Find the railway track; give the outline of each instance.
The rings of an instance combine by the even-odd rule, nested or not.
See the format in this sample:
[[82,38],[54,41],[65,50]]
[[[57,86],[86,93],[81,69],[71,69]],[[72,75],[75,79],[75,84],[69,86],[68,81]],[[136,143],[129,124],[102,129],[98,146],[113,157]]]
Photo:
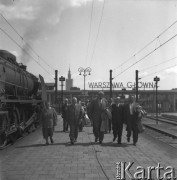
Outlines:
[[[163,117],[158,117],[158,126],[156,123],[157,121],[155,117],[147,117],[143,119],[143,124],[145,127],[146,128],[145,133],[154,138],[164,142],[165,143],[176,148],[177,148],[177,131],[174,130],[177,130],[177,120],[169,118]],[[153,122],[151,123],[147,122],[149,121]]]
[[[158,117],[158,121],[164,123],[175,125],[177,126],[177,120],[168,118],[166,117]],[[156,117],[150,116],[148,118],[155,121],[157,120]]]

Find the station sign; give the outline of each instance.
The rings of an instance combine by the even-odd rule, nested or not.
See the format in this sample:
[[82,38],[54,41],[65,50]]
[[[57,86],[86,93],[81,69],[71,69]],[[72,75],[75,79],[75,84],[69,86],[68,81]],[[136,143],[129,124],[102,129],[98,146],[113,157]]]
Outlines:
[[160,81],[160,78],[156,76],[154,79],[154,81]]
[[65,81],[65,79],[62,75],[59,79],[59,81]]
[[[126,84],[122,82],[112,82],[112,88],[116,89],[118,88],[123,89],[127,88],[131,88],[131,89],[136,87],[136,83],[134,82],[127,82]],[[88,84],[89,88],[94,89],[99,88],[103,89],[110,88],[110,82],[88,82]],[[138,88],[144,88],[148,89],[156,87],[156,86],[155,82],[151,81],[153,82],[145,82],[139,81],[138,84]]]

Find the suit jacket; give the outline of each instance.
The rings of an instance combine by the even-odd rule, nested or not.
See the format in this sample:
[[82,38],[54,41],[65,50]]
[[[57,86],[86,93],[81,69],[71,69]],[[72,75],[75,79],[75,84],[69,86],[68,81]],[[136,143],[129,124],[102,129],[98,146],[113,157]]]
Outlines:
[[106,99],[104,98],[102,98],[102,102],[101,105],[98,98],[94,99],[91,103],[90,108],[90,116],[93,121],[100,121],[101,117],[101,112],[105,110],[107,106],[107,104],[108,104]]
[[138,113],[134,107],[133,112],[133,114],[130,113],[130,105],[129,103],[125,105],[124,110],[124,119],[127,126],[126,130],[129,131],[133,130],[131,129],[135,130],[138,130]]
[[116,104],[112,104],[111,107],[112,105],[112,122],[113,126],[116,126],[120,124],[123,124],[124,120],[124,110],[123,105],[116,106]]
[[73,124],[74,124],[78,125],[80,118],[81,120],[82,114],[82,109],[80,104],[78,104],[72,105],[72,104],[68,106],[66,114],[66,118],[70,125]]
[[66,113],[68,108],[68,104],[63,104],[62,109],[62,118],[65,119],[66,117]]

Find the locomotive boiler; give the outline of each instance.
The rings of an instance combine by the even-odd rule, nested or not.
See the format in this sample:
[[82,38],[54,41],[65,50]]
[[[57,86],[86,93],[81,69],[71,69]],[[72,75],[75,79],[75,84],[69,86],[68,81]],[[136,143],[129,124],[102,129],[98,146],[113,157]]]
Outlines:
[[29,132],[34,125],[37,117],[34,112],[35,106],[43,101],[37,96],[39,85],[38,78],[32,74],[26,71],[26,66],[21,63],[17,63],[15,56],[9,52],[5,50],[0,50],[0,149],[4,146],[9,142],[14,142],[17,137],[22,135],[25,131]]

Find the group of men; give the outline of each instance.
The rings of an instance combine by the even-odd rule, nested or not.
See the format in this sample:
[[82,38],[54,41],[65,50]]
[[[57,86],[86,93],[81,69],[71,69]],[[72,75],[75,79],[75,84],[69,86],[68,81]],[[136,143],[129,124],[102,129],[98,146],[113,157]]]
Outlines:
[[[87,112],[88,116],[90,119],[93,126],[93,131],[95,138],[95,142],[99,141],[100,145],[103,141],[105,132],[110,131],[110,127],[109,123],[110,121],[112,125],[113,135],[113,140],[114,142],[117,138],[118,145],[122,143],[122,138],[123,124],[126,124],[127,137],[127,141],[130,142],[130,138],[133,131],[133,143],[135,146],[138,140],[138,122],[140,114],[136,107],[138,107],[134,96],[129,96],[129,100],[128,103],[122,103],[120,97],[117,97],[111,104],[109,103],[108,102],[104,96],[104,94],[101,90],[98,94],[97,98],[96,98],[90,102]],[[78,127],[79,121],[82,117],[83,113],[81,104],[77,102],[77,98],[73,96],[72,102],[69,106],[67,98],[63,107],[63,111],[62,115],[64,120],[63,127],[63,131],[67,131],[68,129],[68,123],[70,127],[70,135],[69,133],[71,144],[73,144],[77,141],[78,133]]]

